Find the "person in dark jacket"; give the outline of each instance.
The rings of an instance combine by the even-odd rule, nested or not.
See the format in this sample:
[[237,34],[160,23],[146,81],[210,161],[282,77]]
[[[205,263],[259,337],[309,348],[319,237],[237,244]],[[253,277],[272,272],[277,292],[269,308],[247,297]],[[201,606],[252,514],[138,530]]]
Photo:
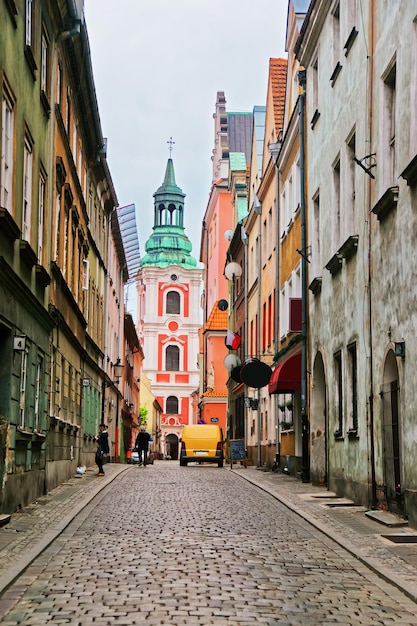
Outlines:
[[99,427],[100,432],[97,438],[97,449],[95,457],[95,460],[98,467],[98,471],[97,476],[103,476],[105,475],[103,467],[103,456],[109,454],[110,448],[109,450],[108,433],[106,429],[106,426],[103,422]]
[[143,465],[146,466],[148,461],[148,455],[149,441],[151,437],[149,433],[142,427],[139,432],[136,439],[135,446],[138,450],[139,454],[139,463],[141,463],[143,457]]

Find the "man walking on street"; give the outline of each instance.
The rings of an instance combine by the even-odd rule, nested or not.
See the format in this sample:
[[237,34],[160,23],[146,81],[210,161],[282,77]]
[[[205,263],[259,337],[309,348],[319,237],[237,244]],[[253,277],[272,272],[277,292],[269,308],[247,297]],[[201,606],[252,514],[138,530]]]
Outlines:
[[143,465],[146,466],[148,459],[148,455],[149,441],[151,437],[149,433],[142,427],[139,432],[136,439],[135,445],[138,450],[139,454],[139,464],[142,460],[142,453],[143,455]]

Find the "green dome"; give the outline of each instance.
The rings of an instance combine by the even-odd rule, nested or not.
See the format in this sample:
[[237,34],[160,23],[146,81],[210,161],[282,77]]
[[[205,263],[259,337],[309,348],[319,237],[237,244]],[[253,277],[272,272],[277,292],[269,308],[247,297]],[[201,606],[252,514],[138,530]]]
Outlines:
[[174,265],[180,266],[190,269],[197,266],[197,260],[191,256],[192,245],[185,233],[183,224],[184,212],[184,203],[185,193],[176,185],[173,162],[169,157],[163,182],[154,195],[154,223],[153,232],[145,245],[146,254],[141,260],[141,267],[148,266],[168,267]]

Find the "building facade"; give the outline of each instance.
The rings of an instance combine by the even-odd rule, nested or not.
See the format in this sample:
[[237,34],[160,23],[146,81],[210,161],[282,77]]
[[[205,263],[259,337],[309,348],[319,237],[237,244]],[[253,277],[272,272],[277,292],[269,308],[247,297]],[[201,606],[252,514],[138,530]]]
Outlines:
[[12,512],[74,475],[78,465],[93,465],[96,446],[94,440],[100,421],[114,422],[109,431],[113,458],[118,456],[118,408],[122,397],[114,367],[123,356],[123,285],[127,278],[124,252],[116,213],[117,199],[106,160],[105,140],[102,135],[93,79],[82,2],[15,2],[11,0],[0,5],[2,33],[0,40],[1,110],[0,217],[3,226],[0,230],[0,350],[3,364],[0,369],[0,508],[2,512]]
[[[311,248],[310,268],[309,345],[311,448],[311,463],[316,478],[324,477],[330,488],[367,506],[384,507],[417,521],[415,456],[414,375],[416,315],[413,292],[414,261],[412,237],[415,230],[416,138],[415,79],[417,2],[381,3],[370,0],[364,3],[312,1],[294,51],[306,71],[306,123],[309,244]],[[325,445],[316,446],[318,430],[324,434]]]
[[184,228],[184,192],[176,185],[173,161],[169,157],[163,182],[154,195],[154,225],[152,234],[145,244],[145,254],[141,261],[138,276],[138,326],[143,342],[145,356],[144,369],[151,382],[151,389],[163,411],[161,417],[161,433],[163,454],[170,458],[178,458],[180,440],[183,426],[192,422],[193,410],[192,394],[199,388],[198,356],[199,350],[201,271],[197,266],[197,261],[191,255],[192,247]]

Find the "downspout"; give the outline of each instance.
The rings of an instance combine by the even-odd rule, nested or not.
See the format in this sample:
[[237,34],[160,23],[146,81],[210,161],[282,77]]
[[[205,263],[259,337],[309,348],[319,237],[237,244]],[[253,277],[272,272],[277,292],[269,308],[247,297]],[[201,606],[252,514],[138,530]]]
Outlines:
[[302,438],[302,461],[301,476],[303,484],[310,481],[309,454],[309,424],[307,412],[307,275],[306,216],[305,193],[305,134],[304,130],[305,110],[305,101],[306,71],[302,69],[299,73],[299,83],[301,87],[301,93],[299,97],[299,126],[300,148],[300,202],[301,232],[301,276],[302,298],[302,325],[301,334],[302,338],[301,357],[301,416]]
[[[279,182],[279,176],[278,157],[282,144],[281,140],[275,144],[271,144],[269,148],[274,161],[276,176],[276,197],[275,201],[276,223],[276,249],[275,266],[276,282],[275,305],[274,323],[275,327],[274,343],[275,355],[278,351],[279,329],[279,305],[280,285],[279,281],[280,253],[279,243],[280,239],[279,206],[279,195],[280,191]],[[275,465],[278,469],[280,462],[280,434],[278,400],[278,394],[274,394],[275,427],[276,437]]]
[[[372,321],[372,244],[371,221],[371,187],[372,179],[368,176],[368,204],[369,208],[368,213],[368,304],[369,326],[369,366],[370,370],[369,389],[369,421],[371,486],[371,508],[376,509],[378,504],[377,499],[377,494],[375,460],[375,428],[374,424],[373,363],[373,344]],[[370,50],[368,50],[369,71],[368,80],[368,91],[369,97],[368,102],[369,146],[372,146],[372,113],[373,91],[373,70],[375,0],[372,0],[370,4],[370,17],[369,28]]]
[[[248,256],[247,252],[248,246],[248,238],[242,225],[241,236],[244,247],[244,361],[248,356],[248,304],[247,300],[248,290]],[[245,458],[247,458],[247,446],[248,420],[249,410],[245,405],[244,433],[244,444]]]
[[[262,253],[261,244],[261,221],[262,205],[256,195],[255,197],[254,205],[257,215],[258,213],[258,286],[257,299],[258,303],[257,307],[258,311],[257,338],[257,356],[259,357],[260,353],[261,339],[261,269],[262,265],[261,260]],[[258,388],[257,397],[258,402],[257,413],[257,466],[261,467],[261,413],[260,390]]]

